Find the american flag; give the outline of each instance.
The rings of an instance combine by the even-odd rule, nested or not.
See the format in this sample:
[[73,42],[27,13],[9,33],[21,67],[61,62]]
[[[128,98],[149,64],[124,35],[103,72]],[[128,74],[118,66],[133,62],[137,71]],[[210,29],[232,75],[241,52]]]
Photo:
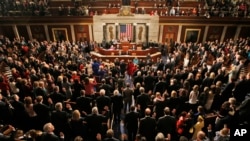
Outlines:
[[120,27],[120,39],[132,39],[133,35],[132,37],[133,33],[133,25],[131,24],[121,24]]

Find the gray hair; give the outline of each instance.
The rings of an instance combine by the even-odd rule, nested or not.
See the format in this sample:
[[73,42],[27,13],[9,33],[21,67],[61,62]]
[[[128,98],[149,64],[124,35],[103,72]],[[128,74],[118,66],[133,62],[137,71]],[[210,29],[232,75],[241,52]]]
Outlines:
[[57,102],[55,105],[55,109],[61,111],[63,107],[61,102]]
[[97,107],[93,107],[92,110],[92,114],[98,114],[98,108]]
[[155,140],[156,141],[165,141],[165,137],[163,133],[160,132],[156,135]]
[[101,94],[99,95],[105,95],[106,92],[105,89],[101,89],[99,93]]

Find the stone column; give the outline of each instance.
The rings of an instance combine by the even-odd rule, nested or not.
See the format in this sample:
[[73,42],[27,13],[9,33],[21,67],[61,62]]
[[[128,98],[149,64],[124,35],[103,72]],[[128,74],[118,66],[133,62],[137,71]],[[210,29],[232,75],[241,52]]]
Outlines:
[[131,41],[136,42],[136,29],[137,23],[133,23],[133,40]]
[[107,41],[106,40],[106,32],[107,34],[106,29],[106,23],[101,24],[103,25],[103,40]]
[[115,24],[115,38],[118,39],[118,33],[119,35],[118,28],[119,30],[118,26],[119,27],[118,25],[120,24],[116,23]]
[[148,23],[146,23],[146,41],[147,45],[149,41],[149,28],[150,24]]

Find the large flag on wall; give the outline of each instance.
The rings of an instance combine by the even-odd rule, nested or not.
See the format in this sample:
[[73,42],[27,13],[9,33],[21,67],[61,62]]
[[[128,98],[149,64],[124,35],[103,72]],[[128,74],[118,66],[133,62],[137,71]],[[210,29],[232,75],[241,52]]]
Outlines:
[[122,40],[126,40],[130,39],[130,41],[133,37],[133,25],[131,24],[121,24],[120,27],[120,39]]

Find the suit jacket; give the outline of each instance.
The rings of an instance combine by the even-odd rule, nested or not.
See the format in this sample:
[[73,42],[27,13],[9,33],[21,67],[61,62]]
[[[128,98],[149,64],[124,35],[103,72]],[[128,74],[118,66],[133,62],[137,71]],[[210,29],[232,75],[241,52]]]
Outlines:
[[143,76],[135,76],[134,79],[134,83],[133,81],[135,87],[137,83],[140,83],[142,86],[142,84],[144,80],[143,81]]
[[92,113],[91,112],[92,106],[91,108],[92,99],[90,97],[86,97],[80,96],[82,97],[78,97],[76,100],[76,105],[78,110],[79,108],[80,112],[84,111],[88,114]]
[[136,102],[137,100],[137,104],[139,104],[141,109],[140,108],[140,113],[141,113],[143,117],[144,113],[144,112],[150,102],[150,98],[148,94],[142,93],[144,94],[141,94],[138,96]]
[[162,95],[167,88],[167,86],[166,82],[162,81],[160,81],[156,83],[154,89],[154,93],[159,92],[160,92]]
[[130,88],[126,87],[123,91],[122,95],[123,94],[124,103],[125,102],[132,102],[132,98],[134,91]]
[[42,129],[44,124],[50,122],[50,114],[51,110],[49,106],[46,105],[41,103],[36,103],[38,104],[34,104],[33,107],[34,110],[37,114],[38,119],[40,123],[40,129]]
[[110,138],[108,137],[103,140],[105,141],[119,141],[119,140],[113,137]]
[[237,102],[241,103],[245,98],[245,97],[247,94],[247,87],[250,87],[248,86],[247,85],[247,81],[245,80],[240,80],[235,86],[233,93],[234,97],[236,98]]
[[144,78],[144,82],[145,92],[150,91],[148,90],[152,90],[153,91],[156,79],[155,81],[155,77],[150,74],[148,75]]
[[111,101],[113,105],[112,104],[113,112],[117,112],[121,111],[121,110],[123,107],[123,99],[121,95],[115,95],[111,96]]
[[85,121],[87,125],[88,133],[95,138],[95,137],[97,133],[101,133],[103,135],[104,133],[103,128],[104,130],[103,125],[103,124],[105,121],[106,120],[104,116],[99,114],[89,114],[89,116],[88,114],[84,120]]
[[57,135],[53,134],[43,133],[41,136],[41,141],[63,141],[63,139],[59,138]]
[[64,134],[67,130],[68,124],[68,116],[66,112],[64,111],[53,111],[51,115],[51,121],[55,128],[55,133],[58,135],[59,132],[64,132]]
[[111,106],[111,101],[110,97],[106,96],[101,96],[97,97],[96,101],[99,112],[104,110],[104,107],[107,106],[110,108]]
[[156,135],[156,120],[154,118],[147,116],[145,117],[140,120],[139,127],[139,134],[146,137],[147,141],[154,141],[154,139]]
[[162,132],[165,136],[166,138],[168,133],[169,134],[174,135],[176,131],[176,121],[175,117],[169,115],[165,115],[165,116],[160,117],[157,122],[157,132]]
[[137,130],[138,128],[139,117],[139,113],[137,112],[131,111],[125,115],[124,124],[125,126],[128,130],[131,129],[129,130],[133,129]]

